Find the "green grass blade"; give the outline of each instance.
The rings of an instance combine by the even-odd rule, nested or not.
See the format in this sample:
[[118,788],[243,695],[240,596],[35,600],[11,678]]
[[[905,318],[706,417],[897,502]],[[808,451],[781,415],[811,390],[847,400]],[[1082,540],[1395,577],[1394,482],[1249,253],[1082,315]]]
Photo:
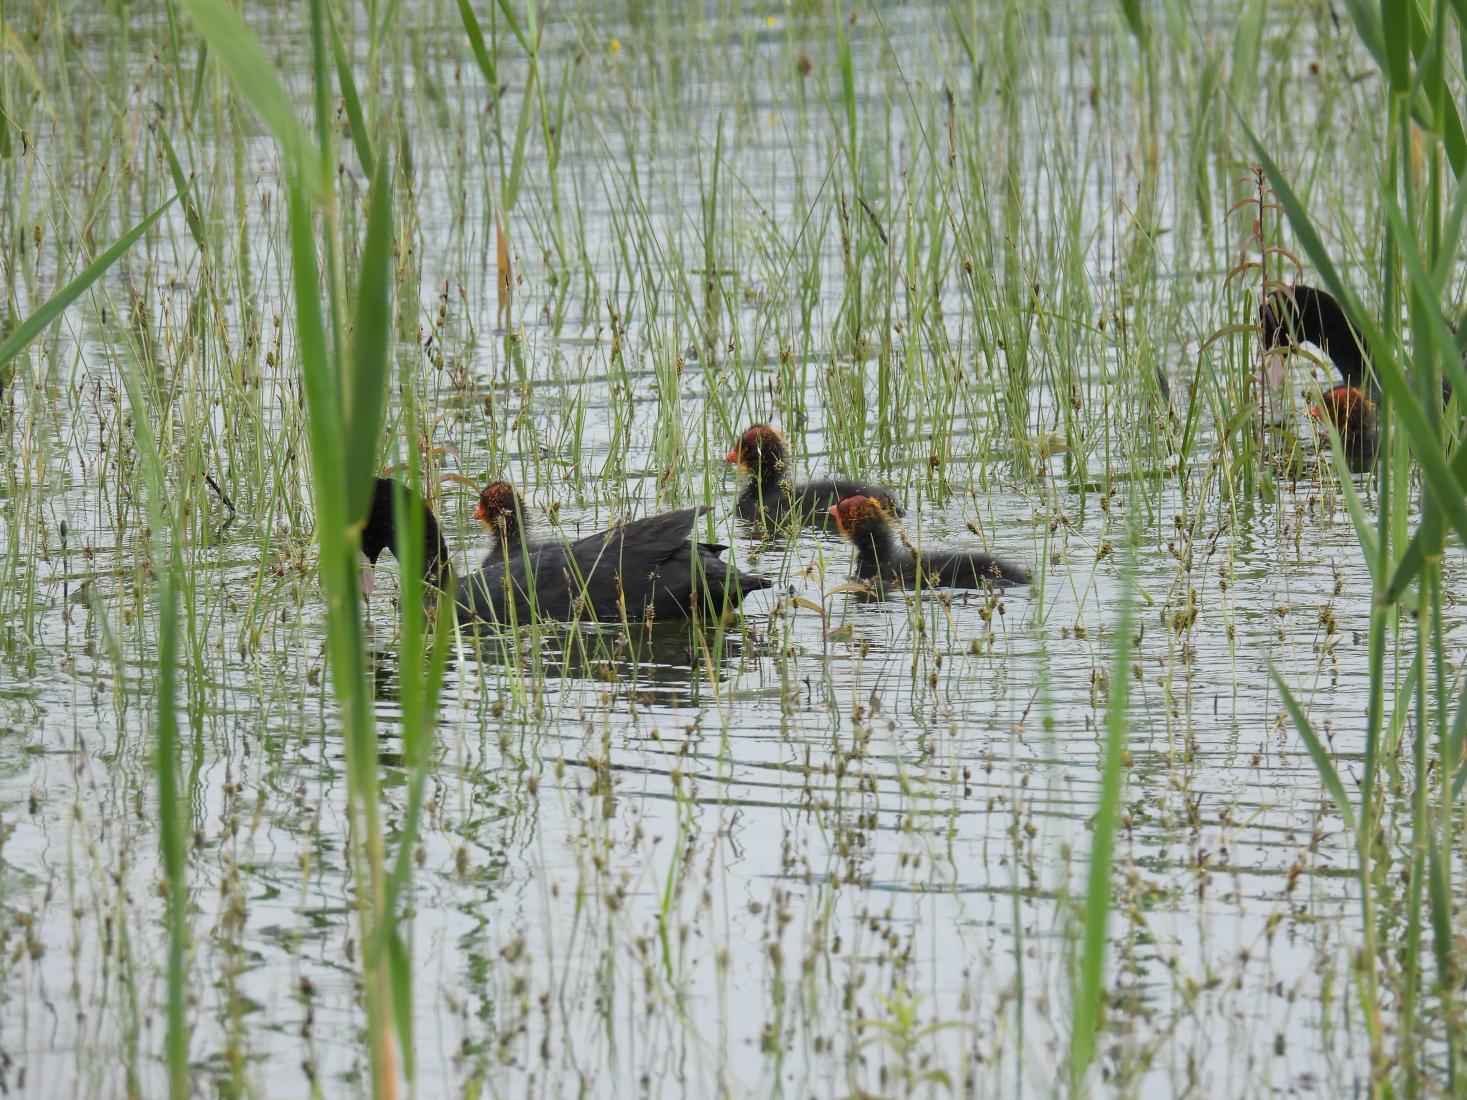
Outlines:
[[1395,0],[1381,0],[1381,16],[1380,23],[1385,63],[1383,67],[1392,91],[1398,94],[1409,93],[1411,85],[1411,52],[1410,45],[1411,27],[1409,9],[1416,4],[1401,5]]
[[[1404,552],[1386,589],[1385,598],[1389,603],[1400,600],[1419,574],[1425,560],[1425,556],[1422,544],[1423,532],[1418,530],[1413,535]],[[1467,483],[1467,447],[1459,446],[1454,452],[1449,468],[1451,474],[1459,484]]]
[[292,170],[299,174],[314,198],[324,192],[323,167],[291,100],[259,41],[240,16],[225,0],[181,0],[218,60],[229,74],[240,92],[277,139]]
[[[1404,216],[1393,203],[1386,203],[1386,211],[1388,222],[1393,232],[1395,244],[1412,287],[1424,302],[1437,303],[1446,300],[1446,280],[1455,261],[1455,242],[1444,240],[1443,259],[1438,268],[1438,273],[1429,273]],[[1438,355],[1444,372],[1450,380],[1455,392],[1467,394],[1467,371],[1457,351],[1456,336],[1451,330],[1437,307],[1423,314],[1423,323],[1414,327],[1427,336],[1430,349],[1416,348],[1418,356],[1424,349]],[[1449,226],[1461,223],[1454,220]],[[1461,193],[1467,196],[1467,187]]]
[[472,7],[472,0],[457,0],[457,7],[476,62],[485,79],[491,96],[497,95],[499,83],[496,60],[489,52],[484,41],[481,27]]
[[[163,144],[165,155],[177,194],[182,195],[190,188],[190,182],[185,176],[183,169],[165,129],[159,127],[156,131]],[[186,225],[194,239],[202,257],[207,261],[209,255],[203,223],[193,197],[189,196],[184,202],[184,209]]]
[[175,536],[168,563],[160,572],[159,669],[154,765],[159,783],[159,834],[164,873],[168,886],[167,1029],[166,1042],[170,1097],[181,1100],[193,1095],[188,1050],[191,1031],[188,1020],[187,989],[187,918],[189,903],[187,884],[187,837],[190,833],[186,800],[181,797],[178,773],[180,758],[177,711],[178,615],[178,564],[177,528],[174,524]]
[[[287,186],[287,195],[293,276],[296,281],[297,349],[302,369],[308,408],[319,407],[323,413],[308,417],[313,452],[324,456],[341,454],[339,412],[334,372],[330,369],[325,326],[317,290],[320,280],[309,203],[304,184],[293,178]],[[318,484],[318,492],[334,493],[338,501],[345,487],[340,463],[330,463],[323,472],[327,483]],[[323,412],[328,409],[333,410],[329,416]]]
[[167,1026],[165,1045],[170,1097],[180,1100],[191,1096],[191,1068],[188,1057],[190,1034],[187,994],[187,920],[190,906],[187,877],[187,839],[191,832],[188,801],[180,795],[179,771],[181,754],[178,731],[178,589],[180,581],[181,527],[169,502],[173,501],[153,425],[159,420],[132,359],[125,359],[120,374],[128,397],[144,489],[143,499],[157,571],[159,616],[157,705],[153,759],[158,781],[159,847],[167,889],[166,906],[168,937],[167,966]]
[[1360,39],[1384,72],[1388,66],[1387,51],[1382,25],[1380,8],[1366,0],[1345,0],[1345,7]]
[[1268,11],[1265,0],[1251,0],[1240,17],[1233,45],[1231,72],[1229,78],[1229,86],[1235,100],[1242,101],[1257,87],[1259,61]]
[[375,472],[387,391],[387,368],[390,333],[393,227],[390,169],[386,155],[379,159],[370,190],[368,219],[360,269],[350,377],[345,382],[343,417],[346,446],[346,472],[350,482],[348,515],[354,518],[365,515]]
[[1134,565],[1127,570],[1121,614],[1117,629],[1106,715],[1106,737],[1100,800],[1093,822],[1088,882],[1084,906],[1083,950],[1078,988],[1076,992],[1070,1056],[1071,1093],[1079,1096],[1094,1053],[1099,1025],[1109,909],[1114,841],[1124,779],[1123,760],[1126,749],[1134,588]]
[[369,176],[374,175],[375,160],[372,145],[352,71],[351,60],[337,27],[335,18],[328,5],[326,10],[330,41],[338,83],[350,126],[352,141],[363,169]]
[[1437,833],[1433,831],[1429,835],[1427,859],[1428,873],[1428,912],[1432,930],[1433,949],[1439,976],[1443,989],[1453,989],[1453,942],[1451,926],[1451,901],[1449,897],[1448,877],[1443,865],[1441,849]]
[[1148,27],[1141,6],[1140,0],[1119,0],[1121,10],[1128,28],[1133,36],[1139,44],[1145,47],[1148,42]]
[[4,367],[88,288],[147,231],[180,195],[176,194],[158,207],[113,244],[60,291],[45,302],[25,319],[0,346],[0,368]]
[[1353,833],[1356,829],[1356,815],[1345,788],[1327,750],[1319,739],[1307,717],[1276,668],[1270,665],[1270,675],[1281,693],[1286,711],[1293,722],[1311,757],[1321,778],[1330,794],[1343,821]]
[[201,40],[195,66],[195,77],[194,86],[190,99],[189,117],[193,118],[197,116],[206,85],[207,63],[209,54],[207,40]]
[[837,35],[837,48],[843,98],[846,115],[847,141],[847,152],[854,170],[857,151],[857,105],[852,51],[842,15],[837,8],[834,16]]
[[509,25],[512,32],[528,55],[533,52],[530,43],[515,14],[510,0],[498,0],[499,7]]
[[398,928],[394,926],[383,930],[387,946],[388,971],[393,1005],[393,1015],[398,1031],[400,1048],[406,1076],[410,1082],[415,1079],[415,1070],[412,1019],[412,1000],[413,980],[411,947],[404,941]]
[[1464,752],[1464,743],[1467,743],[1467,678],[1463,678],[1449,735],[1452,760],[1458,761],[1458,770],[1452,778],[1453,800],[1459,797],[1464,784],[1467,784],[1467,766],[1463,766]]
[[533,96],[537,75],[537,66],[532,60],[518,119],[510,170],[503,197],[503,207],[507,215],[514,209],[523,177],[526,143],[534,101]]
[[0,97],[0,159],[9,159],[13,153],[13,147],[10,132],[11,126],[8,114],[5,112],[3,97]]

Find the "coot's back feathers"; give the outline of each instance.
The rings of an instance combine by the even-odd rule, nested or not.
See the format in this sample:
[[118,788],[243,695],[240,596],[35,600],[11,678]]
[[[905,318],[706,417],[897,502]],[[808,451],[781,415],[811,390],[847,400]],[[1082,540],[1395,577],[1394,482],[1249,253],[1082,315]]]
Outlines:
[[[1328,292],[1305,284],[1296,284],[1288,288],[1274,291],[1263,303],[1261,314],[1265,348],[1271,350],[1305,342],[1314,344],[1325,352],[1341,375],[1346,387],[1364,389],[1373,402],[1378,394],[1378,387],[1370,373],[1371,349],[1363,334],[1351,321],[1342,304]],[[1449,401],[1453,391],[1448,376],[1442,379],[1443,404]]]
[[543,541],[529,545],[522,554],[487,564],[460,586],[460,608],[476,620],[525,621],[533,617],[562,620],[587,618],[607,622],[682,619],[698,613],[719,613],[738,604],[744,594],[768,586],[769,581],[733,570],[706,546],[690,541],[692,521],[711,509],[705,506],[678,510],[627,522],[570,543]]
[[[615,525],[610,529],[567,543],[553,540],[524,543],[497,556],[491,554],[477,571],[460,580],[453,588],[457,613],[461,621],[524,622],[532,619],[628,621],[683,619],[697,613],[719,614],[738,605],[744,593],[768,586],[766,579],[738,572],[718,557],[719,549],[691,542],[691,524],[710,507],[682,509]],[[363,549],[372,557],[372,550],[394,549],[400,518],[392,509],[392,483],[380,478],[363,538]],[[425,565],[424,580],[444,588],[448,577],[447,550],[435,519],[419,499],[424,518],[426,558],[433,558],[433,573]]]

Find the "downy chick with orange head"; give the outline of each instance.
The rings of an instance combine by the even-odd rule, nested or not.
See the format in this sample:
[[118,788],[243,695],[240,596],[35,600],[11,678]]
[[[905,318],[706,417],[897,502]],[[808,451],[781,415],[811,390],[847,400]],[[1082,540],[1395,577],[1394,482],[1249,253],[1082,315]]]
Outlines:
[[855,546],[858,577],[882,585],[911,586],[919,582],[928,587],[973,588],[1003,587],[1026,583],[1032,578],[1028,569],[980,551],[925,551],[916,555],[903,543],[892,516],[878,499],[856,494],[828,508],[838,532]]
[[743,433],[724,458],[748,476],[748,482],[736,500],[735,511],[739,518],[765,524],[800,523],[830,526],[830,507],[846,498],[859,495],[877,499],[892,515],[901,516],[905,514],[893,493],[886,488],[846,479],[826,477],[795,484],[788,444],[782,434],[768,424],[756,424]]
[[481,492],[472,517],[484,526],[490,539],[491,548],[484,560],[486,564],[491,561],[502,562],[509,555],[521,556],[547,540],[530,539],[524,531],[525,501],[513,485],[504,481],[490,483]]

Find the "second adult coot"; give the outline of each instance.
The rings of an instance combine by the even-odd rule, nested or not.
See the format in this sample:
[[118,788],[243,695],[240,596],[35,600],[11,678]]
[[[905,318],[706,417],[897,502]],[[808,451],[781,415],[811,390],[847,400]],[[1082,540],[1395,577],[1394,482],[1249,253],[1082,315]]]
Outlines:
[[[1343,382],[1322,394],[1320,402],[1308,411],[1311,419],[1333,423],[1350,469],[1359,473],[1374,467],[1379,449],[1379,388],[1370,370],[1371,350],[1359,328],[1353,324],[1341,303],[1327,292],[1303,283],[1273,291],[1262,304],[1261,317],[1265,349],[1269,352],[1305,343],[1316,345],[1332,361]],[[1447,378],[1442,381],[1442,402],[1449,402],[1452,391]]]

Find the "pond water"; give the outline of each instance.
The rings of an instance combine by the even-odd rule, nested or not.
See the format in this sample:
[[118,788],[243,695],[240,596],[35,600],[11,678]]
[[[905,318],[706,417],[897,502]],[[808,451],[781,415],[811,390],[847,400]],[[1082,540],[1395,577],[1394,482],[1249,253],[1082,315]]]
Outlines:
[[[385,463],[430,438],[435,470],[519,483],[538,527],[591,532],[620,514],[713,502],[708,529],[742,567],[775,580],[725,633],[624,639],[614,630],[499,635],[454,654],[439,716],[412,898],[414,1068],[421,1096],[1051,1095],[1062,1092],[1117,623],[1132,598],[1135,642],[1097,1089],[1125,1096],[1367,1095],[1371,1078],[1351,963],[1362,931],[1352,843],[1268,675],[1276,667],[1354,780],[1363,742],[1371,582],[1332,471],[1317,462],[1301,416],[1305,461],[1262,496],[1240,471],[1231,429],[1255,350],[1244,336],[1203,343],[1252,309],[1229,271],[1249,247],[1247,220],[1223,215],[1249,193],[1247,144],[1216,89],[1230,80],[1255,125],[1289,102],[1310,126],[1271,128],[1284,169],[1307,174],[1354,273],[1379,231],[1360,198],[1379,88],[1334,70],[1364,56],[1324,13],[1288,8],[1271,17],[1247,74],[1227,14],[1178,16],[1147,107],[1135,46],[1112,7],[910,4],[838,17],[820,5],[632,5],[549,13],[522,185],[506,222],[517,275],[507,318],[498,305],[495,219],[529,66],[498,18],[503,98],[492,103],[452,3],[402,11],[374,54],[361,12],[341,16],[363,90],[373,77],[400,172],[393,432]],[[31,145],[4,162],[5,273],[18,317],[52,293],[80,246],[111,240],[172,192],[157,132],[198,176],[208,255],[175,210],[23,360],[0,407],[0,1096],[162,1094],[165,916],[156,824],[157,601],[130,416],[155,415],[186,521],[184,776],[191,809],[190,1056],[207,1092],[330,1097],[368,1091],[342,742],[328,686],[277,152],[213,67],[175,66],[166,7],[106,3],[92,12],[15,12],[25,59],[5,76],[4,101]],[[894,485],[918,546],[988,546],[1035,568],[1028,589],[871,600],[849,589],[850,549],[819,531],[766,537],[729,517],[735,479],[720,459],[742,427],[765,418],[788,429],[801,471],[840,469]],[[395,672],[403,656],[390,582],[370,605],[387,822],[406,802]],[[305,9],[249,6],[248,18],[307,110],[310,66]],[[483,553],[468,493],[449,483],[434,498],[460,565]],[[1446,565],[1447,639],[1460,653],[1465,562],[1455,547]],[[145,370],[159,414],[130,409],[118,374],[124,359]],[[342,116],[340,194],[354,211],[366,192]],[[853,95],[843,92],[838,31],[849,41]],[[1386,818],[1410,813],[1398,784]]]

